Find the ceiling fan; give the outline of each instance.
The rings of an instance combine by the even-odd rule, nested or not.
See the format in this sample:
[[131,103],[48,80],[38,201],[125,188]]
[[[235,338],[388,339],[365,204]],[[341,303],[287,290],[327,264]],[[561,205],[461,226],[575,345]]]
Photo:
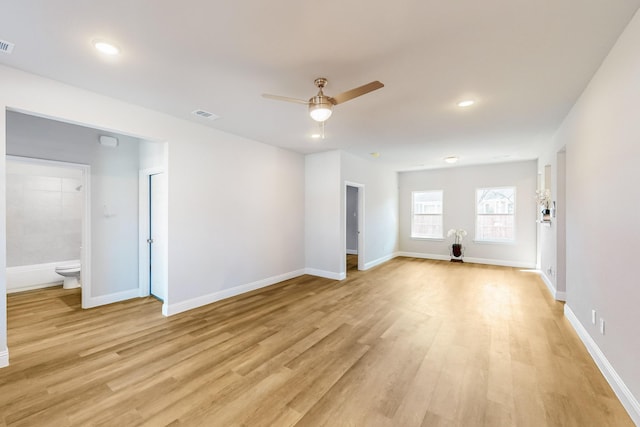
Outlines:
[[264,98],[303,104],[308,105],[309,109],[309,113],[312,119],[319,122],[324,122],[332,115],[332,107],[355,98],[384,87],[384,84],[378,81],[374,81],[353,89],[344,92],[332,97],[325,95],[323,90],[329,81],[325,78],[316,78],[314,83],[319,89],[318,93],[307,101],[300,99],[281,96],[268,94],[262,94]]

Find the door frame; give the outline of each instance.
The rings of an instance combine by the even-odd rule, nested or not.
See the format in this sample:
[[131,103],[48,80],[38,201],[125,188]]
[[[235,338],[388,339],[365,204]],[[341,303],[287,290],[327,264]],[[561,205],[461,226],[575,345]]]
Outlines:
[[81,275],[81,307],[84,309],[93,307],[91,299],[91,212],[91,189],[90,185],[91,169],[90,165],[84,164],[61,161],[26,157],[13,155],[6,155],[6,160],[35,164],[46,165],[80,170],[82,174],[81,183],[83,187],[84,193],[81,216],[81,246],[80,253]]
[[343,186],[344,194],[343,201],[342,218],[341,218],[343,234],[342,244],[343,264],[343,269],[345,276],[347,271],[346,264],[347,247],[346,224],[347,187],[355,187],[357,190],[357,207],[358,211],[357,215],[358,221],[358,235],[357,239],[358,251],[358,270],[365,270],[365,188],[364,184],[349,181],[345,181]]
[[[162,173],[166,174],[166,170],[161,167],[155,167],[140,170],[139,173],[139,262],[139,297],[146,297],[150,295],[150,266],[149,262],[150,256],[149,245],[147,242],[150,225],[150,193],[149,188],[150,176]],[[163,314],[168,303],[168,289],[165,289],[165,299],[163,302]]]

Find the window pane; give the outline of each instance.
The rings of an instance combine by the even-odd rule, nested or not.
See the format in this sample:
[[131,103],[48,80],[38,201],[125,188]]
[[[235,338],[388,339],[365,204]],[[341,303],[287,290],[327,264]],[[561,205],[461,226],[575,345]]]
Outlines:
[[514,225],[514,215],[478,215],[477,221],[476,240],[503,241],[511,241],[515,240]]
[[515,241],[515,187],[506,187],[504,188],[492,188],[478,189],[476,195],[477,206],[476,233],[476,240],[483,241]]
[[477,214],[513,214],[514,212],[515,188],[511,187],[512,188],[495,188],[481,189],[477,190]]
[[442,238],[443,234],[442,219],[442,215],[415,215],[414,218],[412,237],[427,238]]
[[411,237],[420,238],[443,238],[442,216],[443,208],[443,191],[421,191],[419,192],[412,192],[412,208]]
[[413,192],[413,198],[414,214],[442,214],[442,191],[431,191],[429,192]]

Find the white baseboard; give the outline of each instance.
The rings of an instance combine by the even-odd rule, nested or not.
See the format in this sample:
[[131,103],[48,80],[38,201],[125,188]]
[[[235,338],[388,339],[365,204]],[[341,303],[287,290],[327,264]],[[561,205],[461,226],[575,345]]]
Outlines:
[[170,316],[215,302],[268,286],[306,274],[304,269],[291,272],[246,284],[237,286],[232,288],[219,291],[181,302],[171,304],[163,303],[162,312],[164,316]]
[[8,348],[3,349],[5,350],[0,351],[0,368],[5,367],[9,365],[9,353]]
[[346,273],[338,273],[327,271],[310,268],[306,268],[303,273],[306,274],[316,276],[333,280],[344,280],[346,277]]
[[450,260],[450,256],[446,255],[436,254],[423,253],[415,252],[404,252],[402,251],[397,253],[397,256],[414,258],[427,259],[438,260],[442,260],[446,261]]
[[346,254],[354,255],[358,255],[358,250],[348,249],[346,250]]
[[398,256],[398,253],[392,253],[392,254],[385,256],[369,262],[364,264],[364,270],[367,270],[374,267],[386,262]]
[[[494,259],[488,259],[468,257],[464,257],[464,261],[470,263],[474,263],[490,265],[502,266],[520,268],[529,268],[527,269],[535,268],[535,263],[531,263]],[[424,259],[443,260],[447,261],[451,259],[450,255],[435,254],[412,252],[399,252],[398,256],[418,258]]]
[[636,425],[640,426],[640,404],[617,373],[586,329],[572,311],[568,304],[564,305],[564,314],[584,344],[593,359],[618,398]]
[[47,288],[50,287],[62,286],[63,285],[63,281],[61,279],[60,281],[52,283],[42,284],[38,285],[28,286],[17,288],[13,288],[11,289],[7,288],[7,294],[8,294],[27,291]]
[[528,269],[532,269],[536,266],[535,262],[531,263],[516,261],[503,260],[493,259],[488,259],[468,257],[464,257],[464,261],[471,263],[476,263],[481,264],[501,266],[519,268]]
[[71,260],[49,263],[20,266],[6,268],[6,284],[7,293],[19,292],[24,291],[38,289],[61,285],[64,278],[55,272],[56,267],[76,264],[80,264],[80,259]]
[[99,306],[113,303],[130,299],[137,298],[140,296],[140,292],[138,288],[128,290],[106,295],[97,297],[90,297],[87,299],[88,303],[84,308],[91,308]]

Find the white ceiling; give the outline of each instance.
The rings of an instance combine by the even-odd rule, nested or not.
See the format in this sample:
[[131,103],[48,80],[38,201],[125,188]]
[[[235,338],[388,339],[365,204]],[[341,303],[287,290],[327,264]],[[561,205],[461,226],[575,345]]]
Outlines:
[[[460,157],[459,165],[537,158],[537,148],[548,141],[640,4],[640,0],[455,0],[398,0],[394,1],[348,0],[305,1],[297,0],[246,0],[235,2],[216,0],[112,0],[103,2],[60,0],[4,1],[0,15],[0,39],[16,44],[12,54],[0,53],[0,63],[62,81],[262,142],[304,153],[340,149],[404,170],[445,166],[443,158],[452,154]],[[326,122],[326,139],[320,142],[309,137],[318,127],[308,116],[305,106],[263,99],[262,92],[306,99],[315,94],[314,78],[328,77],[327,95],[333,95],[374,80],[381,80],[386,87],[335,107],[333,116]],[[103,58],[90,44],[97,37],[119,44],[123,54],[116,58]],[[222,117],[212,122],[189,114],[194,109],[204,109]],[[474,97],[476,105],[466,109],[457,108],[456,101]],[[380,157],[372,159],[370,152],[380,152]]]

